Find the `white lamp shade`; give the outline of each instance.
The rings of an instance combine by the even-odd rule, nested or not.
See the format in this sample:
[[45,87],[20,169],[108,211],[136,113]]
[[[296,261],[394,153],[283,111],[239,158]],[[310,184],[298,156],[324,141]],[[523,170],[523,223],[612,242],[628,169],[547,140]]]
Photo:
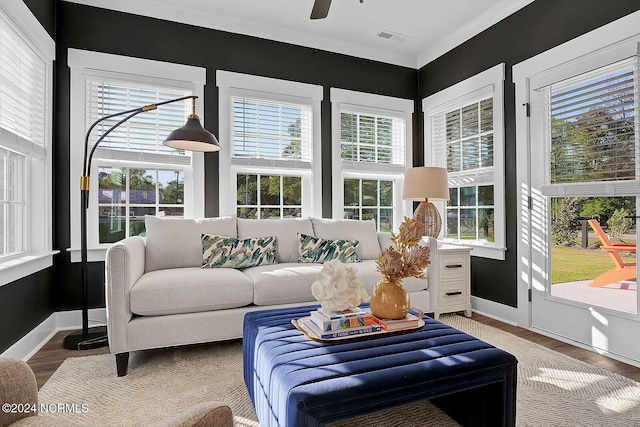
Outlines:
[[448,176],[446,169],[437,167],[415,167],[406,171],[403,192],[403,200],[422,201],[429,199],[430,201],[439,200],[449,200]]

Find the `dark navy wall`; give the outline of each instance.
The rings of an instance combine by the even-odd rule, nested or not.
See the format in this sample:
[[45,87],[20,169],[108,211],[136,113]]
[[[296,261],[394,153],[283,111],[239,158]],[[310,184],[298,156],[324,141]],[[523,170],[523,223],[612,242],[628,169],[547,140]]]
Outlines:
[[504,262],[473,257],[472,262],[472,295],[513,306],[517,306],[517,270],[516,249],[518,233],[516,226],[517,215],[515,127],[515,89],[512,80],[511,66],[640,9],[640,1],[622,0],[537,0],[529,5],[430,63],[419,70],[419,99],[426,97],[502,62],[506,64],[505,91],[505,177],[507,254]]

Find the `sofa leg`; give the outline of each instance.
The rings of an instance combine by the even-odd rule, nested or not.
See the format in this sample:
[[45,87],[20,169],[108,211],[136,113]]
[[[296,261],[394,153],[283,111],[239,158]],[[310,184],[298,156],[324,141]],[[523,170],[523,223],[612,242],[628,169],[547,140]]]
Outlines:
[[117,376],[119,377],[126,376],[128,370],[129,352],[125,352],[127,353],[120,353],[115,355],[116,359]]

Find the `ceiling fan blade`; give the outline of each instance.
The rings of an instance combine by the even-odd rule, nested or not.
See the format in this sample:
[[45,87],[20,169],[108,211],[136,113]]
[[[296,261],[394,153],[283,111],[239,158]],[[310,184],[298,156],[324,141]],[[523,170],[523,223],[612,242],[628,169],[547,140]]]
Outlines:
[[311,14],[310,19],[322,19],[327,17],[329,9],[331,4],[331,0],[315,0],[313,8]]

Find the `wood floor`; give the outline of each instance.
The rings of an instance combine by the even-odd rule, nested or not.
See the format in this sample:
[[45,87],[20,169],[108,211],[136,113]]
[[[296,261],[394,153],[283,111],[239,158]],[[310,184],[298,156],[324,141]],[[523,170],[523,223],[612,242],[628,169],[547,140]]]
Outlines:
[[[474,313],[472,319],[500,329],[582,361],[619,374],[640,382],[640,369],[590,351],[573,346],[536,333],[523,328],[514,326]],[[45,383],[66,358],[109,353],[108,346],[96,349],[76,351],[64,349],[62,345],[63,339],[70,331],[64,331],[58,333],[28,361],[36,376],[39,388]]]

